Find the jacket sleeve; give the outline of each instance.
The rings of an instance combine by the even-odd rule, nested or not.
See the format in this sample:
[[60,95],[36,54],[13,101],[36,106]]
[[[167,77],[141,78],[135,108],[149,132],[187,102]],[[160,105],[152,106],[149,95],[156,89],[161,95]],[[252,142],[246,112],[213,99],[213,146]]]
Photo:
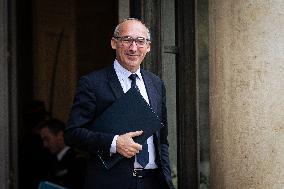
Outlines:
[[95,153],[99,150],[109,150],[113,139],[115,135],[105,133],[93,132],[87,128],[88,125],[94,118],[96,110],[96,92],[89,78],[85,76],[80,79],[77,87],[75,96],[67,124],[67,129],[66,127],[64,138],[65,138],[65,142],[68,146],[78,148],[91,153]]
[[164,125],[164,126],[161,130],[160,136],[161,154],[161,162],[164,175],[165,175],[166,181],[168,184],[169,188],[174,189],[173,182],[172,184],[171,172],[169,156],[169,152],[168,151],[169,145],[167,137],[168,137],[168,132],[167,117],[166,98],[166,92],[164,84],[162,84],[162,121]]

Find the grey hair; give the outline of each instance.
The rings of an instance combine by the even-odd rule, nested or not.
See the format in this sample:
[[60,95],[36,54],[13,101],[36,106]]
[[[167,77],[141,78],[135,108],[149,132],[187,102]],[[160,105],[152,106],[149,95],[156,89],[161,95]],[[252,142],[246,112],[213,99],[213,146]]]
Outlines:
[[120,28],[121,24],[127,21],[132,20],[137,21],[144,25],[147,31],[147,39],[150,40],[151,40],[151,36],[150,32],[148,28],[141,20],[134,18],[128,18],[126,19],[125,19],[118,24],[115,29],[113,35],[113,37],[119,37],[120,32]]

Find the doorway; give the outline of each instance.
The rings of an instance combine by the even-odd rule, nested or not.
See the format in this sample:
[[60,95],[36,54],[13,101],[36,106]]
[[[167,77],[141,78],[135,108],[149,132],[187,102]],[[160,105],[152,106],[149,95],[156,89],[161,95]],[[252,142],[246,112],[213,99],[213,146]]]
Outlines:
[[[156,0],[144,1],[134,1],[130,0],[106,2],[88,0],[83,2],[72,0],[61,2],[52,1],[29,0],[24,2],[17,0],[11,0],[9,4],[14,9],[8,14],[18,16],[9,18],[9,22],[12,27],[12,38],[16,33],[16,38],[12,40],[12,61],[17,68],[18,72],[12,71],[16,68],[9,69],[5,72],[17,77],[11,80],[15,85],[4,83],[5,86],[9,86],[9,94],[13,93],[12,99],[1,99],[5,106],[10,107],[14,116],[9,117],[2,123],[10,123],[1,130],[8,139],[4,138],[7,145],[0,148],[7,156],[11,156],[8,171],[5,165],[2,178],[10,177],[11,188],[17,188],[17,151],[18,141],[26,134],[27,130],[24,125],[22,115],[29,102],[36,99],[44,102],[46,108],[50,115],[66,121],[68,114],[67,110],[72,102],[72,97],[78,78],[89,71],[100,68],[112,62],[114,56],[109,44],[105,39],[111,37],[113,28],[121,17],[120,11],[124,11],[119,5],[123,2],[131,8],[130,16],[136,15],[143,19],[155,35],[154,41],[156,46],[144,64],[145,68],[157,74],[165,80],[168,90],[168,101],[171,130],[170,136],[171,144],[171,157],[173,164],[174,176],[178,177],[177,181],[179,188],[197,188],[199,181],[199,161],[200,157],[199,150],[199,117],[197,105],[198,93],[198,80],[196,60],[196,25],[195,21],[196,15],[196,6],[194,2],[185,0],[167,1]],[[7,5],[6,0],[1,0],[1,5]],[[2,10],[5,10],[5,6],[1,6]],[[1,43],[4,35],[1,34]],[[105,51],[108,47],[110,51]],[[6,129],[11,125],[11,129]],[[8,160],[4,159],[5,164]],[[7,30],[8,26],[4,25]]]
[[42,146],[39,140],[34,140],[37,131],[34,126],[46,117],[58,119],[66,123],[75,92],[78,79],[83,75],[111,64],[114,59],[114,54],[109,42],[112,36],[113,30],[118,21],[118,1],[109,1],[87,0],[83,1],[69,0],[64,1],[48,0],[29,0],[24,2],[17,0],[17,30],[18,38],[17,42],[18,52],[18,88],[19,120],[17,130],[17,144],[18,150],[14,157],[18,157],[11,165],[17,165],[18,170],[15,169],[14,182],[12,188],[37,188],[40,175],[45,167],[45,159],[35,158],[33,152],[38,151],[39,146]]

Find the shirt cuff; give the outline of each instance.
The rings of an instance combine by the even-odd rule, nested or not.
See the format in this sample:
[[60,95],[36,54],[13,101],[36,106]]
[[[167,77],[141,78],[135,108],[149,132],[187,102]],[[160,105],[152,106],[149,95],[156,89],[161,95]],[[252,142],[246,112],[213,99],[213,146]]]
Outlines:
[[111,155],[113,153],[116,153],[116,142],[119,135],[115,135],[112,141],[110,151]]

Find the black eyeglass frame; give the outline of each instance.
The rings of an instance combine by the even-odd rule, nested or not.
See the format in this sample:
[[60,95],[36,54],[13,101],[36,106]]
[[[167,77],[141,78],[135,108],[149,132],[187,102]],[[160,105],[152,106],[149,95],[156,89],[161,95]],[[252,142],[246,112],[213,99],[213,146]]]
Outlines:
[[[138,47],[142,47],[140,48],[147,46],[145,45],[151,43],[150,39],[147,39],[143,37],[140,37],[134,38],[130,36],[113,36],[114,39],[119,40],[123,43],[121,44],[127,45],[125,46],[129,46],[134,43],[132,42],[135,41],[135,43]],[[143,44],[142,42],[143,39]]]

